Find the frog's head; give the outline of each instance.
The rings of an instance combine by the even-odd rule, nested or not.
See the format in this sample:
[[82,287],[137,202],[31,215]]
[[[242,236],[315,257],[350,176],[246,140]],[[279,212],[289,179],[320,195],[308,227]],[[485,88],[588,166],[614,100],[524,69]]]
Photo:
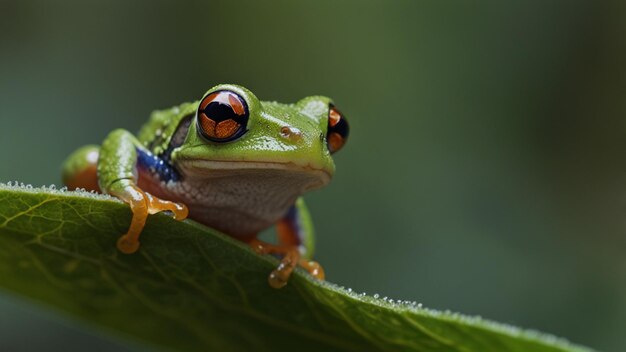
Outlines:
[[236,174],[264,175],[268,177],[285,177],[285,181],[293,182],[303,190],[318,188],[329,182],[335,168],[331,154],[340,150],[348,137],[348,125],[346,120],[327,97],[315,96],[305,98],[294,104],[285,104],[261,101],[250,91],[237,85],[224,84],[211,88],[195,106],[195,114],[191,118],[187,135],[184,142],[172,155],[178,167],[188,176],[207,177],[218,175],[225,176]]

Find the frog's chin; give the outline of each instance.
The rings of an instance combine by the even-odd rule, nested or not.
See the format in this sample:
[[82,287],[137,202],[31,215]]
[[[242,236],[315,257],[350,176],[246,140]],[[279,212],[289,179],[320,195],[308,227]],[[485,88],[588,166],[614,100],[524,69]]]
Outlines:
[[302,165],[291,162],[238,161],[226,161],[204,160],[195,159],[197,160],[186,160],[179,163],[179,167],[184,174],[191,177],[208,177],[206,178],[245,174],[252,175],[274,177],[298,178],[306,179],[310,189],[318,188],[328,184],[332,176],[332,172],[327,170],[309,165]]

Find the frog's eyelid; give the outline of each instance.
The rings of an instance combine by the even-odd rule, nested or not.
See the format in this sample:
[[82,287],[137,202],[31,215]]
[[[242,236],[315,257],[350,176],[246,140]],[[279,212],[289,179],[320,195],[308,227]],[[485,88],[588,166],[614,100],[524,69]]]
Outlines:
[[285,121],[275,117],[267,113],[263,112],[262,111],[262,115],[263,119],[268,120],[277,125],[284,126],[290,126],[288,125],[290,124]]

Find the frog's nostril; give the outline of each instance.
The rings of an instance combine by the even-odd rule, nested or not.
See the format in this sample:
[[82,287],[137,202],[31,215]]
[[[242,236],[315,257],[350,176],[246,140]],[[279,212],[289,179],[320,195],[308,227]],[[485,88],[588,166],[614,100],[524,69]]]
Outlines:
[[293,141],[297,141],[298,140],[302,137],[302,133],[301,132],[298,128],[287,126],[283,126],[280,131],[280,135],[284,138],[289,139]]

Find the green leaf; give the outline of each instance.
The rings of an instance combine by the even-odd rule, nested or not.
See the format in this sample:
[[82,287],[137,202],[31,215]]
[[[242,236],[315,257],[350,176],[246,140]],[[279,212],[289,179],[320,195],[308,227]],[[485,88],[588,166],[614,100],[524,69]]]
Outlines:
[[151,216],[142,236],[142,248],[136,255],[123,255],[114,247],[118,236],[127,229],[132,214],[126,205],[110,197],[82,192],[70,192],[0,184],[0,286],[50,305],[80,319],[164,348],[204,351],[272,351],[292,348],[302,351],[365,351],[589,351],[551,336],[456,314],[425,309],[408,302],[391,302],[345,290],[332,284],[315,280],[298,270],[284,289],[276,290],[268,287],[267,274],[278,264],[275,258],[255,254],[246,245],[191,221],[178,222],[165,215]]

